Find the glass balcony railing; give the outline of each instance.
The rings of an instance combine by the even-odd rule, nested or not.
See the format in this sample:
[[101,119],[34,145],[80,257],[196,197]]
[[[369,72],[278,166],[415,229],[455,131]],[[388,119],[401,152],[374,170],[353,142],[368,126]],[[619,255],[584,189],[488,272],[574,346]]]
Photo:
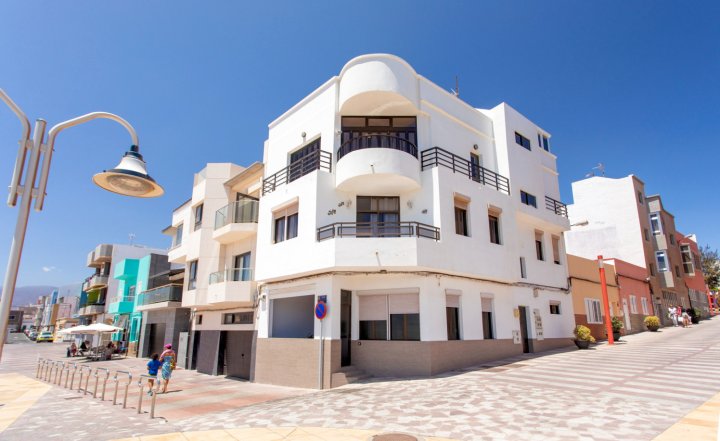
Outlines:
[[141,306],[164,302],[182,302],[182,296],[183,288],[182,284],[170,284],[154,288],[143,292],[139,294],[138,305]]
[[215,230],[232,223],[258,223],[258,209],[259,203],[257,200],[247,199],[245,200],[237,201],[229,204],[216,211],[215,220]]
[[232,269],[228,269],[224,271],[217,272],[210,274],[209,279],[209,284],[212,284],[235,281],[233,282],[244,281],[251,281],[253,278],[253,270],[250,268],[234,268]]

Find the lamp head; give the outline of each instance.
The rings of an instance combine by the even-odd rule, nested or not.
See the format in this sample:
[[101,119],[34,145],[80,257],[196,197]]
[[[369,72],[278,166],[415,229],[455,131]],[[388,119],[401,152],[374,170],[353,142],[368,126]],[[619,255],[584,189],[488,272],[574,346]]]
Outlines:
[[154,181],[147,173],[146,164],[136,145],[133,145],[123,156],[120,162],[115,168],[104,171],[93,176],[93,182],[100,187],[111,192],[123,195],[146,198],[161,196],[164,192],[163,188]]

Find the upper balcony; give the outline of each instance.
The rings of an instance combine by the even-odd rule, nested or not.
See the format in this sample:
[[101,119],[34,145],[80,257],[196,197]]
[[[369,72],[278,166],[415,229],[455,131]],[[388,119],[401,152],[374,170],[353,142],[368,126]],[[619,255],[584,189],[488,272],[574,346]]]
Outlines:
[[110,299],[110,302],[108,306],[108,313],[113,314],[128,314],[133,312],[134,308],[134,296],[128,296]]
[[317,150],[312,153],[297,160],[281,170],[263,180],[262,191],[263,196],[276,190],[278,186],[286,184],[299,178],[316,170],[324,170],[328,172],[332,172],[332,154],[321,150]]
[[86,291],[98,289],[106,287],[108,283],[109,279],[108,275],[99,274],[95,274],[89,278],[83,285],[83,290]]
[[94,250],[89,253],[87,259],[87,267],[98,267],[102,266],[105,262],[109,262],[112,259],[113,245],[109,244],[102,244],[97,246]]
[[249,268],[234,268],[223,271],[217,272],[210,274],[209,283],[206,300],[208,305],[217,307],[252,306],[256,291],[256,283],[253,279],[253,271]]
[[140,293],[138,300],[136,310],[141,311],[154,309],[175,308],[181,306],[183,295],[183,284],[169,284],[151,289]]
[[97,303],[95,304],[88,304],[78,309],[78,316],[91,316],[100,314],[104,314],[105,307],[104,303]]
[[256,200],[247,199],[231,203],[217,211],[215,217],[215,225],[212,238],[223,244],[230,243],[257,234],[258,212],[259,202]]
[[495,172],[473,163],[469,160],[461,157],[439,147],[433,147],[422,152],[421,159],[422,170],[441,166],[450,169],[455,173],[459,173],[466,176],[470,179],[505,194],[510,195],[510,184],[509,179]]
[[548,196],[545,196],[545,203],[546,209],[553,212],[558,215],[563,217],[568,218],[567,205]]

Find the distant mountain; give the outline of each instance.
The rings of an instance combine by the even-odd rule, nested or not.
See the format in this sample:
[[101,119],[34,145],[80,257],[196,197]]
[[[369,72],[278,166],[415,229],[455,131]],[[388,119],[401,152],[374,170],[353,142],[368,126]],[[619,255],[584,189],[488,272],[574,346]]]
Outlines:
[[[50,286],[25,286],[23,287],[16,287],[12,303],[13,306],[25,306],[29,304],[36,304],[38,297],[51,294],[56,287]],[[0,286],[0,297],[2,294],[2,289]]]

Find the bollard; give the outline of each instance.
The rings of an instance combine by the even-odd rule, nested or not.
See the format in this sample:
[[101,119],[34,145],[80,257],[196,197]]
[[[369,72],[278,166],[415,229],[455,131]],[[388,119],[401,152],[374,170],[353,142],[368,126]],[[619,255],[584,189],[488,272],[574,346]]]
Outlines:
[[[71,363],[72,367],[72,377],[70,374],[70,364],[68,364],[68,368],[67,366],[68,371],[66,375],[65,384],[65,388],[68,389],[72,390],[74,379],[75,373],[77,369],[77,363]],[[68,385],[68,380],[70,380],[69,384],[69,388]]]
[[93,398],[96,398],[97,396],[97,392],[99,380],[98,372],[100,369],[101,368],[96,368],[95,373],[94,371],[95,382],[93,394]]
[[123,408],[125,408],[126,403],[127,399],[128,387],[132,380],[132,376],[129,372],[125,371],[116,371],[115,376],[114,374],[115,388],[113,398],[113,405],[115,405],[117,401],[117,397],[119,386],[119,381],[118,374],[126,374],[128,377],[128,381],[125,386],[125,396],[123,402]]
[[[97,368],[96,371],[96,376],[98,373],[98,371],[102,371],[101,370],[105,372],[105,377],[103,381],[103,384],[101,396],[101,401],[104,401],[105,397],[107,381],[109,377],[110,374],[108,369],[106,368]],[[96,389],[97,387],[97,379],[96,381]]]
[[[144,379],[154,379],[153,387],[149,390],[156,389],[158,385],[156,377],[143,374],[144,375],[140,375],[138,383],[139,389],[139,393],[138,408],[137,412],[138,414],[142,413],[142,406],[144,383]],[[151,418],[154,418],[154,414],[155,398],[156,392],[154,392],[152,396],[153,398],[151,401]]]
[[47,365],[46,363],[46,367],[45,374],[43,380],[47,382],[49,382],[53,369],[55,365],[54,361],[48,361]]
[[[79,384],[78,391],[83,391],[83,395],[87,394],[88,385],[90,376],[92,370],[90,367],[86,366],[81,366],[80,371],[80,380]],[[85,385],[85,389],[83,390],[82,386],[82,382],[84,374],[84,372],[87,369],[86,381]]]
[[61,361],[57,361],[56,364],[55,376],[54,379],[53,384],[59,385],[60,384],[59,380],[61,380],[62,374],[63,369],[64,371],[65,363]]
[[38,357],[37,361],[36,378],[40,378],[40,371],[41,369],[42,363],[44,359],[40,357]]

